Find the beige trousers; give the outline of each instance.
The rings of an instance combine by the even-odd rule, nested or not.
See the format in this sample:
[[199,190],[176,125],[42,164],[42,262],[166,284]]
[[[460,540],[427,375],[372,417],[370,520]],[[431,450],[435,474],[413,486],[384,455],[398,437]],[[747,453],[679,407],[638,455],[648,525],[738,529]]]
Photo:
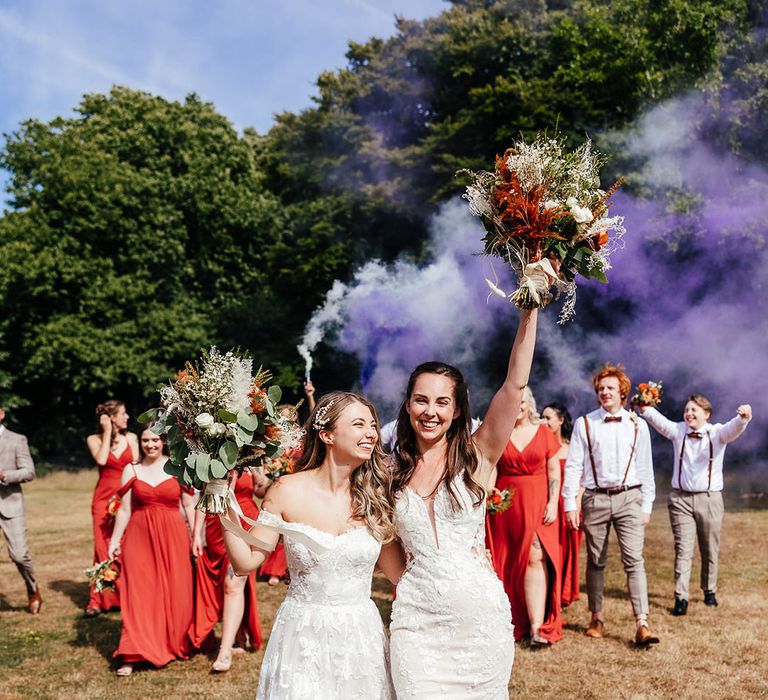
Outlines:
[[706,592],[716,592],[719,556],[720,536],[724,512],[722,492],[712,492],[692,493],[673,489],[668,496],[668,510],[675,543],[675,597],[688,600],[689,596],[689,587],[695,543],[697,537],[701,556],[701,589]]
[[634,616],[649,613],[647,582],[643,557],[644,535],[643,516],[641,503],[642,497],[640,488],[612,495],[595,493],[587,490],[584,494],[582,502],[583,526],[585,534],[587,553],[587,585],[589,608],[590,612],[601,612],[603,608],[604,574],[608,551],[608,538],[611,525],[615,528],[621,554],[621,559],[626,575]]
[[27,541],[26,515],[22,514],[9,518],[0,517],[0,528],[5,536],[9,557],[16,565],[25,583],[29,595],[38,590],[34,575],[32,562]]

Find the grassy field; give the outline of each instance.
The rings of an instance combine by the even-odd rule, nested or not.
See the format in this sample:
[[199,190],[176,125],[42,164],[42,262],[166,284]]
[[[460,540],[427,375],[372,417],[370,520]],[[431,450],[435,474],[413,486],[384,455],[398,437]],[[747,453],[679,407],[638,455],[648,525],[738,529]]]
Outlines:
[[[704,608],[700,591],[694,588],[688,617],[675,619],[668,612],[672,596],[672,539],[665,508],[660,501],[648,530],[646,548],[652,627],[661,637],[661,644],[646,651],[635,650],[630,642],[635,632],[625,582],[614,541],[607,573],[606,639],[589,641],[582,633],[588,620],[585,595],[564,612],[567,624],[563,641],[549,649],[534,651],[518,646],[510,691],[512,698],[727,698],[768,697],[768,509],[729,510],[725,520],[718,609]],[[5,552],[0,553],[0,698],[247,698],[255,695],[262,652],[238,656],[230,673],[215,677],[207,672],[212,659],[203,655],[156,670],[141,671],[123,679],[115,677],[111,657],[121,632],[118,612],[92,619],[81,617],[88,591],[81,569],[90,564],[91,548],[89,502],[96,475],[91,471],[50,474],[25,487],[32,552],[45,603],[38,617],[28,615],[22,580]],[[285,588],[259,584],[260,615],[267,632]],[[376,579],[373,593],[385,618],[389,615],[391,597],[389,585]],[[693,582],[698,581],[698,565],[695,561]]]

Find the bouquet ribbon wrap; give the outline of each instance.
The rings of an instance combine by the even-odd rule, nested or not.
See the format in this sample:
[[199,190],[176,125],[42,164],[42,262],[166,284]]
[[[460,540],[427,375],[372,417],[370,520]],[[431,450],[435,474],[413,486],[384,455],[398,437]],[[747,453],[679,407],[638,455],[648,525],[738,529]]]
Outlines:
[[533,301],[537,304],[541,304],[548,294],[549,288],[558,277],[549,259],[545,258],[536,262],[530,263],[524,268],[522,276],[520,279],[519,289],[527,289]]
[[[237,514],[238,518],[252,526],[258,526],[265,529],[275,531],[304,545],[311,551],[318,555],[327,551],[328,547],[322,544],[312,537],[285,524],[269,524],[252,520],[245,515],[227,482],[223,480],[215,480],[224,483],[224,492],[222,496],[227,499],[226,504]],[[226,512],[220,515],[220,520],[223,528],[237,536],[248,544],[270,552],[275,549],[275,545],[271,545],[256,537],[244,529],[239,522],[233,522]],[[215,486],[217,492],[222,486],[218,482]],[[209,486],[214,483],[210,481]]]

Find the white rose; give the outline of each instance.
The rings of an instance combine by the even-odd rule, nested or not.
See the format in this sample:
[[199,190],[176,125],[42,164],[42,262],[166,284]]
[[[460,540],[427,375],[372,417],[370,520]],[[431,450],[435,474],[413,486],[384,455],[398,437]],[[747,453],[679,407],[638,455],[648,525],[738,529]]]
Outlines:
[[577,200],[574,196],[571,196],[566,199],[565,203],[567,207],[572,208],[578,205],[578,201]]
[[212,436],[221,435],[226,432],[226,427],[223,423],[214,422],[208,429],[208,433]]
[[206,412],[196,415],[195,422],[199,427],[204,428],[213,425],[214,419],[212,415]]
[[556,209],[560,207],[561,205],[559,201],[555,200],[546,200],[544,203],[544,208],[545,210]]
[[585,224],[591,222],[593,219],[593,215],[590,209],[586,207],[580,207],[574,204],[570,206],[570,210],[577,224]]

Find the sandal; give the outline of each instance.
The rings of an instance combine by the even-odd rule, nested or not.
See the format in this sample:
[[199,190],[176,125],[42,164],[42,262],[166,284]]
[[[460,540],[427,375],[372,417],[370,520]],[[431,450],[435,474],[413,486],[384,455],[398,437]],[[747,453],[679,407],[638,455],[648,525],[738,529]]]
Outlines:
[[551,642],[545,638],[541,637],[537,634],[533,634],[530,640],[530,648],[534,649],[538,649],[546,647],[551,646]]
[[99,616],[102,612],[102,609],[98,607],[87,607],[84,612],[84,617],[88,617],[90,618]]
[[219,656],[214,662],[211,667],[211,673],[224,673],[229,671],[231,667],[232,661],[232,653],[231,652]]
[[133,664],[124,664],[118,668],[115,672],[117,676],[122,677],[126,677],[132,674],[133,670]]
[[271,576],[268,581],[268,585],[271,586],[277,586],[280,582],[280,578],[276,576]]

